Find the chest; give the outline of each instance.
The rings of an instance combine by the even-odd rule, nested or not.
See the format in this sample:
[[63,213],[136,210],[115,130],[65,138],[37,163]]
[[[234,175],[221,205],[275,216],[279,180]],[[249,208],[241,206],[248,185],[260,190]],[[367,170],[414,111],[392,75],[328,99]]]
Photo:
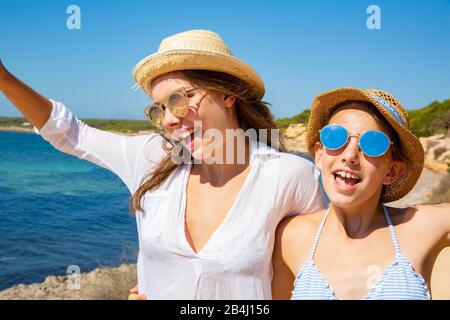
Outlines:
[[371,288],[375,285],[389,266],[394,262],[395,256],[394,252],[391,252],[387,255],[381,255],[374,253],[368,256],[366,252],[355,250],[346,252],[338,249],[332,253],[328,251],[327,256],[319,254],[315,257],[315,263],[318,270],[324,278],[329,286],[334,290],[336,297],[344,299],[360,299],[366,296]]
[[233,219],[230,216],[234,215],[234,209],[239,203],[242,197],[242,193],[246,193],[245,186],[245,182],[250,170],[246,170],[225,183],[215,186],[208,183],[202,183],[201,178],[197,175],[190,175],[186,189],[185,227],[185,231],[186,237],[193,250],[196,252],[200,251],[215,231],[219,229],[228,219]]

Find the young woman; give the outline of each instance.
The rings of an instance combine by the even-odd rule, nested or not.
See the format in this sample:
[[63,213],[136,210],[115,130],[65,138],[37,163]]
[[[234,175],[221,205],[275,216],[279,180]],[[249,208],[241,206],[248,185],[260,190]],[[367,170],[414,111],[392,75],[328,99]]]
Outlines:
[[321,171],[324,188],[331,202],[329,208],[314,215],[290,217],[282,221],[278,227],[273,258],[274,272],[272,294],[275,299],[430,299],[430,280],[432,268],[438,254],[445,247],[450,245],[450,204],[420,205],[403,209],[392,208],[383,205],[402,197],[412,189],[421,173],[423,165],[423,150],[419,141],[408,129],[408,114],[399,102],[389,94],[379,90],[362,90],[350,88],[343,88],[321,94],[314,100],[308,125],[307,142],[309,151],[315,158],[315,163]]
[[434,205],[420,205],[403,209],[392,208],[383,205],[402,197],[412,189],[421,173],[423,165],[423,150],[419,141],[408,129],[408,114],[399,102],[389,94],[379,90],[362,90],[350,88],[342,88],[321,94],[314,100],[308,127],[307,144],[317,166],[321,171],[324,188],[331,202],[329,208],[314,215],[290,217],[282,221],[277,230],[273,261],[274,268],[273,289],[273,299],[429,299],[431,271],[437,256],[443,248],[450,245],[450,204]]
[[[0,64],[0,89],[35,127],[37,132],[57,149],[111,170],[123,180],[132,195],[131,208],[136,215],[139,243],[138,270],[138,292],[150,299],[271,299],[271,260],[276,226],[285,216],[315,212],[325,206],[318,180],[318,172],[311,163],[299,157],[279,151],[280,145],[267,103],[263,102],[264,84],[256,72],[246,63],[232,56],[226,45],[218,35],[210,31],[194,30],[174,35],[163,40],[158,52],[142,60],[134,69],[134,76],[140,87],[157,102],[145,110],[154,125],[163,129],[161,134],[128,137],[91,128],[78,119],[61,103],[46,99],[18,80]],[[248,140],[243,130],[254,130],[255,135]],[[189,151],[188,157],[180,157],[180,151]],[[239,161],[239,151],[248,155]],[[229,139],[229,130],[236,134]],[[211,136],[205,137],[207,132],[214,132]]]

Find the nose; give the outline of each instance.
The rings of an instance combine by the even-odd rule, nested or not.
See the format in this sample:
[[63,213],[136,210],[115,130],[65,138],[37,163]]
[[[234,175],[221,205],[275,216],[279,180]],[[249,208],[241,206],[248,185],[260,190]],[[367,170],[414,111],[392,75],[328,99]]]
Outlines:
[[163,126],[168,130],[173,130],[179,128],[181,124],[181,119],[172,114],[168,108],[165,109],[164,117],[162,123]]
[[353,164],[359,164],[360,150],[359,144],[358,141],[359,141],[357,137],[350,137],[350,140],[345,149],[342,153],[341,156],[343,162],[349,162]]

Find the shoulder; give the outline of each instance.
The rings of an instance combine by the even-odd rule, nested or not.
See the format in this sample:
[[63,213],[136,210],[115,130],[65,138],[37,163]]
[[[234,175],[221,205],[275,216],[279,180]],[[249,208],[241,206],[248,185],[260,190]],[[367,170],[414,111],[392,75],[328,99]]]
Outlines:
[[298,155],[284,152],[280,152],[275,155],[271,155],[267,158],[265,162],[270,169],[276,169],[280,176],[280,177],[290,181],[294,180],[298,181],[299,178],[304,178],[317,179],[320,174],[318,170],[315,166],[313,162],[305,157]]
[[443,236],[450,232],[450,203],[444,203],[440,204],[415,205],[404,209],[389,208],[389,210],[392,215],[394,225],[402,224],[407,225],[416,230],[421,230],[425,232],[430,231],[436,236]]
[[409,209],[415,211],[415,216],[419,219],[432,222],[443,227],[448,229],[450,226],[450,203],[442,203],[440,204],[419,205]]
[[318,228],[327,210],[322,210],[311,214],[303,215],[297,215],[288,217],[283,219],[279,224],[277,228],[277,232],[282,232],[286,234],[286,236],[290,236],[294,237],[300,234],[304,234],[304,233],[313,229]]
[[429,221],[441,221],[441,219],[450,219],[450,203],[443,203],[437,204],[416,205],[402,209],[392,208],[388,208],[392,213],[394,217],[401,220],[422,221],[420,222]]
[[291,216],[284,219],[278,225],[276,233],[276,240],[289,251],[292,247],[296,251],[301,250],[303,246],[307,246],[311,244],[323,218],[326,213],[326,210],[321,210],[312,214]]
[[279,152],[277,157],[280,164],[282,164],[290,168],[303,169],[305,169],[310,170],[310,169],[315,167],[313,160],[306,155],[300,154],[296,154],[284,152]]

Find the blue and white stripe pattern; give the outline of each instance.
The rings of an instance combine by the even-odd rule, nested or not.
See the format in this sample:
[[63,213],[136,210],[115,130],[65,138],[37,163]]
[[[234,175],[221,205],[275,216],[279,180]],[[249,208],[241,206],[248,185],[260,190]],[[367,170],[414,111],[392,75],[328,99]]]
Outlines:
[[397,110],[388,102],[379,96],[378,95],[370,94],[371,97],[381,104],[381,106],[393,116],[397,121],[397,122],[403,126],[405,126],[405,123]]
[[[387,268],[373,287],[369,291],[363,300],[429,300],[431,297],[426,283],[422,276],[415,271],[411,263],[401,254],[393,226],[387,209],[383,206],[386,220],[388,224],[396,255],[393,263]],[[329,208],[319,228],[310,254],[306,262],[300,270],[294,284],[292,295],[292,300],[338,300],[333,290],[319,271],[315,265],[313,259],[319,238],[330,209]]]

